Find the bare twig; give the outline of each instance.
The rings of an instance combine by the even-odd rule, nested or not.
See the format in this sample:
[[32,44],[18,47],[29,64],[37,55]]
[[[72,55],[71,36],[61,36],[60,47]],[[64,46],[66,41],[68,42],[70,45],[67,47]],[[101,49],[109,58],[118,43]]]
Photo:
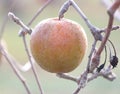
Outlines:
[[67,74],[62,73],[58,73],[57,76],[60,78],[62,78],[70,80],[75,82],[78,83],[78,79]]
[[83,19],[87,25],[93,35],[96,41],[97,40],[102,40],[102,35],[100,33],[98,28],[91,24],[91,23],[83,12],[74,1],[75,0],[68,0],[68,2],[67,0],[61,8],[59,12],[59,19],[63,17],[65,12],[67,12],[67,11],[70,6],[74,6],[73,7],[79,14]]
[[114,18],[114,14],[117,9],[118,8],[120,4],[120,0],[116,0],[113,4],[109,9],[108,11],[109,19],[108,25],[106,30],[105,35],[101,43],[101,44],[96,53],[96,55],[100,56],[100,55],[103,50],[108,39],[109,38],[112,27]]
[[[17,62],[13,56],[9,53],[8,52],[9,56],[11,56],[11,58],[14,63],[14,64],[16,67],[17,68],[21,71],[25,71],[24,72],[29,70],[31,67],[31,66],[28,61],[25,65],[19,65],[21,64]],[[0,34],[0,39],[1,41],[4,31],[4,30],[8,20],[8,16],[6,16],[1,27]],[[11,10],[13,9],[15,4],[17,3],[15,1],[17,0],[13,1],[12,5],[10,6],[9,11],[13,11]]]
[[30,62],[32,69],[33,72],[38,86],[40,91],[40,94],[43,94],[40,83],[38,79],[38,77],[35,69],[33,63],[32,59],[27,46],[26,39],[25,37],[26,33],[30,33],[33,31],[25,25],[21,20],[12,13],[9,13],[8,16],[17,24],[23,29],[19,31],[21,32],[19,33],[21,37],[22,36],[23,37],[23,41],[27,55],[28,55],[28,58]]
[[[8,53],[11,58],[12,61],[18,70],[22,72],[25,72],[31,69],[31,65],[29,61],[24,64],[26,65],[21,65],[20,62],[17,61],[14,57],[15,56],[13,56],[9,53]],[[33,63],[35,63],[34,59],[32,58]],[[8,52],[8,51],[7,50],[7,52]]]
[[109,17],[110,15],[108,25],[107,29],[105,33],[106,33],[104,39],[103,37],[103,41],[101,43],[100,48],[99,46],[97,53],[96,51],[96,55],[98,55],[99,56],[103,50],[107,41],[111,31],[113,23],[113,15],[110,14]]
[[20,30],[19,35],[20,36],[24,35],[28,33],[29,34],[31,34],[32,30],[25,25],[22,21],[11,12],[9,12],[8,15],[11,20],[12,20],[22,28],[22,30]]
[[[84,74],[81,74],[80,78],[78,80],[78,85],[79,83],[78,87],[73,94],[77,94],[84,86],[85,88],[85,86],[87,82],[88,77],[87,79],[88,75],[89,71],[90,73],[90,67],[89,69],[91,60],[93,54],[95,50],[95,48],[97,41],[95,40],[92,46],[92,47],[89,57],[88,63],[86,69],[83,73]],[[91,69],[95,69],[93,68],[92,67],[94,66],[92,66],[91,65]]]
[[28,26],[30,26],[40,13],[54,0],[46,0],[48,1],[44,3],[42,7],[38,10],[34,16],[29,22],[27,25]]
[[[16,22],[18,25],[20,25],[21,27],[25,27],[25,30],[20,30],[20,32],[19,32],[19,36],[21,36],[28,33],[31,34],[32,30],[29,28],[27,26],[30,26],[37,17],[53,0],[49,0],[47,2],[45,2],[45,4],[43,4],[43,5],[29,22],[26,27],[26,25],[24,25],[24,23],[22,21],[19,20],[19,18],[17,18],[13,13],[9,12],[8,15],[4,22],[5,22],[2,27],[2,26],[1,31],[4,31],[3,29],[4,29],[5,26],[6,20],[8,20],[8,16],[12,16],[10,18],[15,21],[14,22]],[[25,72],[25,71],[28,71],[31,68],[31,65],[30,62],[28,62],[26,64],[22,66],[22,65],[20,65],[20,63],[16,63],[16,62],[14,62],[16,66],[21,71]],[[15,58],[11,55],[13,57],[14,61],[16,61]],[[2,34],[0,34],[2,38]],[[10,10],[12,9],[12,6]],[[33,59],[32,59],[33,62]],[[14,3],[15,4],[15,3]],[[15,17],[16,17],[16,18]],[[1,32],[2,33],[2,32]]]
[[99,72],[96,71],[92,74],[93,75],[88,78],[88,82],[89,82],[95,79],[100,76],[101,76],[110,81],[113,81],[116,77],[116,75],[112,72],[112,68],[110,64],[106,69],[103,69]]
[[[65,2],[64,6],[62,6],[62,8],[60,9],[60,12],[59,12],[60,14],[59,14],[59,17],[62,17],[62,15],[64,15],[65,12],[68,10],[65,10],[64,8],[69,7],[71,5],[72,6],[75,8],[75,10],[79,13],[80,16],[82,17],[86,24],[86,23],[92,34],[92,33],[95,39],[96,42],[96,44],[99,39],[101,41],[102,40],[102,35],[101,36],[100,29],[97,28],[98,28],[91,24],[91,22],[88,19],[85,14],[82,12],[82,10],[78,7],[78,5],[74,2],[74,0],[69,0]],[[90,64],[91,58],[89,59],[89,63],[88,63],[87,69],[89,70],[88,68]],[[93,48],[91,54],[93,53],[95,48]],[[99,57],[99,56],[96,56],[96,57]],[[68,3],[67,5],[66,3]],[[62,10],[63,7],[63,10]],[[70,5],[68,6],[68,5]],[[70,3],[70,4],[69,4]],[[68,8],[67,8],[68,9]]]
[[0,50],[2,54],[6,59],[10,65],[14,72],[20,80],[24,86],[28,94],[32,94],[31,93],[26,82],[24,77],[23,77],[15,66],[11,59],[11,58],[8,54],[3,48],[0,44]]
[[40,94],[43,94],[42,87],[41,89],[40,81],[39,81],[37,73],[33,64],[32,58],[29,52],[28,47],[27,45],[25,36],[23,36],[23,41],[27,55],[31,65],[35,78],[40,91]]
[[[111,30],[112,31],[119,29],[120,29],[120,26],[113,26]],[[107,28],[103,28],[105,29],[101,29],[100,32],[101,33],[106,32]]]
[[[9,55],[9,53],[3,48],[1,42],[0,44],[0,51],[5,58],[8,62],[16,75],[20,80],[25,88],[28,94],[32,94],[31,93],[29,89],[25,79],[18,70],[15,65],[11,57],[11,55]],[[5,18],[1,27],[0,34],[0,41],[1,41],[4,31],[6,24],[8,20],[8,16],[5,16]],[[12,4],[11,4],[9,9],[7,10],[11,11],[12,11],[12,10],[14,7],[16,3],[16,0],[13,0]]]
[[84,88],[86,86],[88,77],[88,70],[85,70],[81,75],[78,81],[78,88],[75,90],[73,94],[78,94],[82,88]]
[[[17,17],[12,13],[9,13],[8,16],[16,23],[22,27],[22,30],[20,30],[19,35],[20,36],[24,37],[23,38],[23,40],[27,54],[31,65],[30,68],[31,66],[36,80],[41,94],[43,94],[43,93],[40,83],[38,79],[38,77],[33,64],[33,59],[32,61],[33,57],[32,59],[31,56],[28,50],[28,48],[26,42],[25,36],[27,33],[31,34],[32,30],[31,29],[27,27],[28,25],[29,27],[32,23],[41,12],[54,0],[48,0],[38,11],[35,15],[30,21],[28,24],[27,26],[26,25],[24,25],[24,23]],[[21,67],[24,68],[24,67],[25,66]]]

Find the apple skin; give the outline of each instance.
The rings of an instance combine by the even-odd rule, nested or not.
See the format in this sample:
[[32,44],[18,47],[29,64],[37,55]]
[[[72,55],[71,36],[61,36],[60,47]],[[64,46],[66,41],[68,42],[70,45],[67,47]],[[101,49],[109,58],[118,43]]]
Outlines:
[[56,73],[65,73],[73,71],[81,62],[85,54],[87,46],[87,38],[85,33],[82,27],[77,23],[71,20],[67,19],[64,18],[60,20],[57,18],[49,18],[40,22],[34,29],[34,30],[31,35],[30,44],[31,52],[35,60],[40,66],[40,67],[49,72]]

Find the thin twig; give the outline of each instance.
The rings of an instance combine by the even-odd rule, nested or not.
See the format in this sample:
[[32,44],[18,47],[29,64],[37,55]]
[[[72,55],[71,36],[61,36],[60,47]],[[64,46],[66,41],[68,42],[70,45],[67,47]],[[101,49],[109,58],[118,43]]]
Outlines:
[[[1,42],[0,44],[0,51],[5,58],[8,62],[16,75],[20,80],[25,88],[28,94],[32,94],[31,93],[29,89],[25,79],[18,70],[14,64],[14,63],[11,58],[11,57],[6,50],[2,47]],[[1,41],[4,31],[6,24],[8,20],[8,16],[5,16],[5,18],[1,27],[0,34],[0,41]],[[11,4],[9,9],[7,10],[11,11],[12,11],[12,10],[14,7],[16,3],[16,0],[13,0],[12,4]]]
[[32,19],[28,22],[27,26],[30,26],[40,13],[54,0],[46,0],[48,1],[44,3],[42,7],[38,10]]
[[[111,30],[112,31],[120,29],[120,26],[113,26]],[[101,29],[100,32],[101,33],[106,32],[107,28],[103,28],[105,29]]]
[[43,94],[42,88],[41,87],[40,82],[38,78],[38,75],[34,67],[31,55],[30,55],[26,41],[26,39],[24,35],[23,37],[23,41],[27,55],[31,65],[32,69],[34,75],[38,86],[40,91],[40,94]]
[[[25,66],[19,65],[21,64],[17,62],[13,56],[9,53],[8,53],[10,57],[11,55],[11,59],[13,59],[14,64],[16,67],[17,68],[21,71],[28,71],[30,68],[30,64],[28,63],[24,65]],[[8,15],[6,15],[3,21],[3,23],[0,30],[0,39],[1,41],[4,31],[4,30],[8,20]],[[16,4],[16,0],[13,0],[12,5],[11,3],[9,10],[8,8],[8,12],[13,10],[13,9]]]
[[11,12],[9,12],[8,15],[8,17],[22,28],[22,30],[20,30],[19,35],[20,36],[28,34],[26,33],[31,34],[32,30],[25,25],[22,21]]
[[110,81],[113,81],[116,77],[116,76],[112,71],[111,72],[112,68],[110,64],[108,67],[103,69],[99,72],[95,71],[88,79],[88,83],[89,82],[95,79],[100,76],[101,76]]
[[28,47],[26,41],[26,36],[25,38],[26,33],[30,33],[33,31],[25,25],[21,20],[12,13],[10,13],[12,12],[8,13],[8,15],[10,18],[11,19],[17,24],[20,26],[21,26],[22,30],[20,30],[19,34],[21,34],[19,35],[23,37],[23,41],[24,45],[28,58],[31,65],[32,69],[33,72],[38,86],[40,91],[40,94],[43,94],[40,83],[38,79],[38,77],[35,69],[33,63],[31,56],[29,52]]
[[71,4],[74,8],[79,14],[83,19],[87,25],[93,35],[95,39],[96,40],[100,40],[101,41],[102,40],[102,36],[99,31],[100,29],[96,27],[92,24],[91,23],[83,12],[74,1],[75,0],[68,0],[72,3]]
[[81,91],[80,90],[84,87],[85,87],[85,86],[87,82],[87,78],[90,71],[90,69],[89,69],[92,56],[93,52],[94,54],[95,48],[97,41],[95,40],[92,46],[92,48],[89,56],[89,60],[88,61],[86,70],[85,70],[78,80],[78,84],[79,84],[77,89],[75,90],[73,94],[79,94],[77,93]]
[[62,78],[73,81],[77,83],[78,83],[78,79],[72,76],[62,73],[58,73],[57,76],[60,78]]
[[[87,82],[87,77],[89,72],[91,72],[89,70],[92,54],[94,53],[95,47],[97,42],[96,40],[94,42],[92,46],[92,48],[89,56],[89,60],[88,59],[87,67],[84,73],[80,76],[80,78],[79,78],[79,85],[78,87],[73,94],[77,94],[81,90],[81,88],[83,88],[83,86],[85,86]],[[83,81],[83,80],[85,80]],[[84,78],[85,78],[85,79]],[[84,84],[84,85],[83,85]]]
[[108,24],[109,22],[107,29],[105,33],[106,33],[104,39],[103,37],[103,41],[101,43],[100,47],[99,47],[97,52],[95,53],[98,55],[100,55],[103,50],[108,39],[110,35],[111,30],[113,22],[113,15],[109,15],[110,17],[109,16],[109,20]]
[[[9,52],[8,54],[11,58],[12,61],[16,67],[19,71],[25,72],[31,69],[31,65],[29,61],[24,64],[26,65],[21,65],[21,63],[17,61],[14,57],[15,56],[12,56]],[[32,58],[33,63],[35,63],[34,59]]]
[[114,18],[114,14],[117,9],[118,8],[120,4],[120,0],[116,0],[113,5],[109,8],[108,12],[109,18],[108,25],[106,30],[105,35],[101,43],[100,48],[99,46],[97,53],[96,51],[96,55],[100,55],[103,50],[108,39],[109,38],[112,27]]
[[11,59],[11,58],[8,54],[3,48],[0,44],[0,50],[2,54],[6,59],[10,65],[16,75],[20,80],[24,86],[28,94],[32,94],[31,93],[26,82],[24,77],[23,77],[15,66]]

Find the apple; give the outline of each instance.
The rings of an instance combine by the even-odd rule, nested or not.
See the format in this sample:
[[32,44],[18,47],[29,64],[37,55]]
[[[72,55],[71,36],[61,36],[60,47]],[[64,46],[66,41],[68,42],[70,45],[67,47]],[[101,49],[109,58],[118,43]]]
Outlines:
[[30,47],[32,55],[35,60],[40,66],[40,67],[49,72],[54,73],[65,73],[73,71],[77,66],[81,63],[86,51],[87,47],[87,38],[85,32],[80,24],[71,20],[63,18],[59,20],[58,18],[49,18],[47,19],[46,19],[37,24],[32,33],[30,37]]

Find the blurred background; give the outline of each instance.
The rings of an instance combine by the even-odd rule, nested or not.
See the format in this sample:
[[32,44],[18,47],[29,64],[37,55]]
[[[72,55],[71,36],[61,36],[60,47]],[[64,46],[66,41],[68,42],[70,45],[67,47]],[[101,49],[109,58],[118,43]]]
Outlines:
[[[35,65],[36,67],[37,73],[38,73],[42,88],[43,88],[44,94],[72,94],[73,91],[77,88],[77,84],[71,81],[70,81],[63,79],[58,78],[55,74],[49,73],[43,70],[37,65]],[[20,28],[19,26],[14,23],[10,20],[9,19],[6,23],[5,31],[3,35],[3,38],[6,42],[8,50],[16,59],[18,61],[22,64],[25,64],[28,60],[24,47],[23,43],[22,38],[18,36],[18,32]],[[15,74],[6,60],[3,60],[0,64],[0,94],[27,94],[22,84]],[[107,26],[108,18],[106,11],[107,10],[101,2],[100,0],[75,0],[75,1],[79,6],[88,18],[96,27],[103,28]],[[98,78],[94,80],[87,84],[87,85],[84,89],[83,88],[79,94],[118,94],[119,91],[120,93],[120,67],[119,69],[120,64],[113,70],[116,74],[118,78],[111,82],[101,77]],[[37,11],[47,0],[15,0],[17,2],[16,3],[14,7],[11,11],[12,12],[17,16],[26,24],[28,23]],[[94,39],[84,21],[74,9],[73,7],[70,7],[68,11],[65,14],[65,18],[67,18],[76,21],[82,25],[85,30],[88,37],[88,49],[86,54],[80,66],[78,67],[73,71],[68,74],[75,76],[76,77],[77,77],[83,72],[87,64],[88,58],[89,53]],[[32,24],[30,27],[33,28],[39,22],[44,19],[52,17],[57,17],[58,15],[59,10],[62,5],[66,0],[53,0],[53,2],[48,5],[36,19]],[[1,27],[9,11],[9,9],[11,5],[14,0],[4,0],[0,0],[0,27]],[[38,88],[36,84],[35,79],[31,70],[27,72],[22,72],[22,75],[26,78],[26,82],[27,82],[32,93],[33,94],[39,94]],[[120,58],[120,40],[119,35],[120,37],[120,30],[111,33],[110,39],[114,44],[117,51],[118,58]],[[116,20],[115,19],[114,24],[115,25],[119,25],[120,21]],[[101,59],[101,63],[105,62],[104,61],[104,52]],[[30,37],[31,36],[27,35],[27,40],[29,46],[29,41]]]

